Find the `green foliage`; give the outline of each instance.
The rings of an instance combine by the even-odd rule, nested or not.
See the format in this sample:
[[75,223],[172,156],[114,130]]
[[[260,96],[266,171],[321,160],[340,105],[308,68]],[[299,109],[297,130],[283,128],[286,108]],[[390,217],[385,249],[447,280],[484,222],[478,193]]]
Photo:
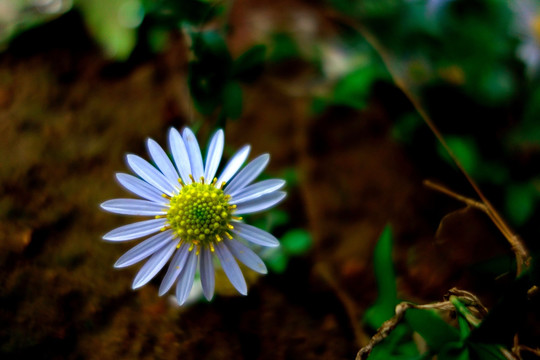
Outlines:
[[306,253],[310,248],[312,244],[312,240],[311,236],[308,232],[303,229],[292,229],[283,235],[281,239],[281,245],[283,248],[284,252],[290,255],[300,255]]
[[[446,139],[447,144],[460,162],[467,173],[474,177],[479,165],[479,153],[476,144],[473,139],[467,137],[453,136],[447,136]],[[448,162],[449,164],[454,165],[454,163],[442,145],[439,144],[438,151],[440,156]]]
[[215,31],[202,31],[191,35],[193,43],[191,48],[195,58],[189,64],[188,85],[197,110],[204,115],[208,115],[214,112],[217,108],[221,108],[221,118],[235,119],[240,117],[242,112],[242,89],[239,81],[252,81],[261,73],[264,62],[266,47],[262,45],[256,45],[249,49],[237,59],[233,60],[222,35]]
[[361,109],[365,107],[370,93],[371,86],[373,83],[380,75],[377,68],[373,67],[367,67],[363,66],[342,77],[335,87],[333,95],[333,102],[336,104],[349,106],[357,109]]
[[515,225],[520,226],[524,224],[531,216],[535,208],[535,205],[538,200],[539,192],[532,184],[520,184],[514,183],[507,188],[506,197],[506,211],[510,219]]
[[374,305],[367,310],[364,317],[364,322],[374,329],[380,327],[382,323],[393,316],[395,307],[398,304],[395,272],[393,268],[392,255],[392,246],[393,241],[391,228],[388,224],[384,229],[379,238],[374,251],[374,269],[379,295]]
[[137,38],[136,29],[142,21],[144,14],[144,10],[139,0],[77,0],[76,5],[80,10],[90,31],[96,40],[102,47],[107,55],[118,60],[124,60],[128,58],[135,46]]
[[[513,308],[519,306],[524,309],[524,293],[526,296],[526,284],[519,280],[503,302],[496,309],[493,316],[490,312],[488,320],[476,327],[477,320],[473,316],[465,305],[455,296],[450,296],[450,301],[455,307],[459,329],[452,326],[442,319],[434,310],[410,308],[406,310],[403,320],[392,331],[385,339],[374,348],[369,357],[370,360],[396,359],[406,360],[435,358],[445,360],[464,360],[472,358],[483,360],[500,359],[505,359],[501,351],[502,346],[498,343],[506,342],[504,337],[486,336],[486,331],[490,336],[494,332],[509,334],[514,334],[516,325],[502,332],[501,327],[508,326],[508,313],[503,309]],[[366,311],[364,322],[372,327],[377,328],[394,315],[394,308],[397,303],[395,279],[391,256],[392,244],[392,234],[388,224],[383,231],[376,246],[374,257],[375,270],[379,292],[379,297],[373,306]],[[420,335],[427,346],[428,351],[420,355],[412,333]]]

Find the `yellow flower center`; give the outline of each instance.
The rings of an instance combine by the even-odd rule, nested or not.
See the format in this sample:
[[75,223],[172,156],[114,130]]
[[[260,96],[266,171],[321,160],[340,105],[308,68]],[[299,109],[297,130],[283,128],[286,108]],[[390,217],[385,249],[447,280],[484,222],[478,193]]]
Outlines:
[[229,205],[230,196],[224,194],[223,190],[215,187],[213,184],[193,183],[188,185],[184,185],[179,193],[170,199],[170,208],[166,215],[169,225],[174,232],[179,237],[185,242],[189,242],[198,248],[202,246],[209,246],[213,251],[213,243],[221,240],[223,236],[231,236],[227,231],[233,228],[229,223],[232,218],[232,213],[234,206]]

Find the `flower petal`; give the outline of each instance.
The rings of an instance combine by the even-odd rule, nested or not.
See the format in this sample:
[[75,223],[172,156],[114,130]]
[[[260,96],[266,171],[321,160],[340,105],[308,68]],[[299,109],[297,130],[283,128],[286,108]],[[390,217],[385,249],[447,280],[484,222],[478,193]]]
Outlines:
[[167,219],[163,218],[158,219],[154,219],[142,221],[134,223],[119,227],[109,232],[103,236],[103,239],[109,241],[125,241],[134,239],[142,237],[156,232],[163,228],[167,222]]
[[152,139],[148,138],[147,141],[147,145],[148,151],[151,157],[159,169],[163,174],[168,179],[170,184],[174,187],[178,187],[179,184],[178,181],[179,176],[174,166],[165,152],[159,144]]
[[191,180],[189,176],[191,173],[191,167],[189,158],[187,150],[183,140],[179,132],[175,128],[170,128],[169,133],[169,149],[173,157],[174,161],[182,179],[185,184],[190,184]]
[[176,291],[176,295],[178,304],[181,305],[185,302],[192,288],[194,280],[195,273],[197,265],[197,258],[196,251],[190,251],[188,255],[187,261],[181,273],[177,284]]
[[256,254],[249,248],[240,242],[234,239],[224,242],[230,251],[234,256],[237,259],[245,265],[253,270],[262,274],[267,274],[267,269],[264,263],[257,254]]
[[153,166],[145,160],[138,156],[133,154],[129,154],[126,156],[129,167],[138,175],[147,182],[155,187],[164,193],[168,194],[169,196],[173,196],[175,190],[174,186],[170,184],[166,177],[162,174]]
[[229,195],[233,196],[242,190],[262,172],[268,163],[270,157],[267,153],[259,156],[253,160],[233,178],[229,184],[225,187],[224,192]]
[[219,129],[212,138],[208,148],[206,159],[204,175],[205,179],[209,183],[213,180],[222,157],[223,150],[224,144],[224,134],[223,130]]
[[166,210],[163,209],[168,206],[145,200],[133,199],[115,199],[106,201],[100,205],[104,210],[114,213],[126,215],[134,215],[149,216],[162,215],[166,214]]
[[167,230],[151,237],[145,240],[134,247],[121,256],[114,265],[114,267],[119,268],[126,267],[136,263],[155,253],[157,251],[169,243],[173,238],[173,234],[172,230]]
[[187,242],[183,242],[171,261],[168,269],[161,283],[159,290],[159,296],[161,296],[169,290],[176,280],[181,272],[186,262],[187,257],[189,252],[188,250],[190,246]]
[[142,180],[132,175],[123,173],[117,173],[116,176],[117,179],[122,186],[134,194],[146,199],[157,203],[164,204],[168,202],[162,195],[162,192],[161,192],[153,186]]
[[152,279],[164,266],[168,261],[176,248],[176,242],[169,242],[171,243],[165,246],[155,253],[151,257],[138,272],[133,282],[132,287],[134,290],[144,285]]
[[241,167],[246,160],[250,152],[251,147],[248,145],[244,145],[241,149],[237,151],[229,161],[217,181],[216,187],[220,187],[223,182],[228,182],[237,172]]
[[275,247],[279,246],[279,241],[274,236],[267,232],[258,228],[244,223],[238,222],[234,222],[234,228],[232,232],[241,238],[242,238],[255,244],[268,247]]
[[210,301],[213,297],[215,284],[215,277],[213,264],[212,259],[212,254],[211,250],[207,248],[203,248],[201,251],[201,255],[199,263],[200,277],[202,287],[205,298]]
[[240,294],[245,295],[247,294],[247,286],[245,280],[241,271],[236,261],[226,246],[221,242],[216,244],[215,248],[215,252],[220,261],[222,268],[229,279],[231,283],[237,290]]
[[242,203],[238,205],[234,211],[234,215],[239,215],[253,213],[261,211],[269,208],[275,205],[284,199],[287,193],[280,191],[276,191]]
[[258,197],[265,194],[272,192],[279,189],[285,185],[285,181],[280,179],[271,179],[267,180],[264,180],[246,187],[235,195],[230,202],[232,204],[239,204]]
[[199,145],[196,138],[194,134],[190,129],[186,127],[183,131],[183,139],[186,146],[188,156],[189,156],[192,174],[196,181],[199,181],[200,177],[204,176],[204,171],[202,157]]

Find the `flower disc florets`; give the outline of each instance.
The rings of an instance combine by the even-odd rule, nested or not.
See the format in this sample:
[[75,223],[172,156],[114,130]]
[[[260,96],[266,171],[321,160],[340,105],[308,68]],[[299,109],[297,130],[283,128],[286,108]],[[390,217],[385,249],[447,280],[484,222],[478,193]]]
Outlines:
[[220,241],[222,237],[230,227],[229,223],[232,217],[231,208],[228,201],[231,197],[224,194],[223,190],[217,188],[211,184],[195,183],[183,186],[179,193],[170,199],[170,208],[167,213],[166,217],[170,226],[177,236],[185,241],[198,246],[209,246],[213,249],[212,243]]

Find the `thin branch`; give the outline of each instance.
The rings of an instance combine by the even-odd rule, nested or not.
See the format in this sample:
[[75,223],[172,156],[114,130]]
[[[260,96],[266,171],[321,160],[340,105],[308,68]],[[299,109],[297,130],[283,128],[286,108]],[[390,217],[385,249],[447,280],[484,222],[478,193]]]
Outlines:
[[478,209],[482,211],[487,214],[488,212],[487,208],[483,203],[473,199],[466,197],[455,192],[440,184],[435,183],[429,180],[424,180],[423,184],[428,187],[432,189],[440,192],[446,195],[464,203],[470,206]]
[[[418,305],[408,302],[403,302],[397,305],[395,311],[395,316],[383,323],[374,336],[370,340],[367,345],[360,349],[357,354],[356,360],[363,360],[367,358],[375,346],[387,338],[402,320],[407,309],[432,309],[442,311],[457,311],[450,297],[455,297],[469,309],[475,312],[477,316],[472,315],[466,320],[473,320],[473,323],[477,323],[487,314],[487,310],[477,297],[473,294],[469,292],[452,287],[444,297],[445,301],[428,304]],[[504,352],[500,349],[505,356]],[[508,358],[512,360],[513,358]]]
[[328,15],[346,24],[360,33],[379,55],[396,85],[406,96],[448,154],[474,190],[486,208],[486,212],[494,224],[505,237],[511,246],[516,258],[517,267],[516,271],[519,276],[524,269],[530,266],[530,257],[529,252],[521,239],[515,233],[485,196],[477,184],[467,172],[455,154],[449,146],[445,139],[422,105],[418,98],[408,87],[405,80],[398,73],[392,65],[391,57],[389,53],[385,48],[369,30],[362,25],[352,21],[334,12]]

